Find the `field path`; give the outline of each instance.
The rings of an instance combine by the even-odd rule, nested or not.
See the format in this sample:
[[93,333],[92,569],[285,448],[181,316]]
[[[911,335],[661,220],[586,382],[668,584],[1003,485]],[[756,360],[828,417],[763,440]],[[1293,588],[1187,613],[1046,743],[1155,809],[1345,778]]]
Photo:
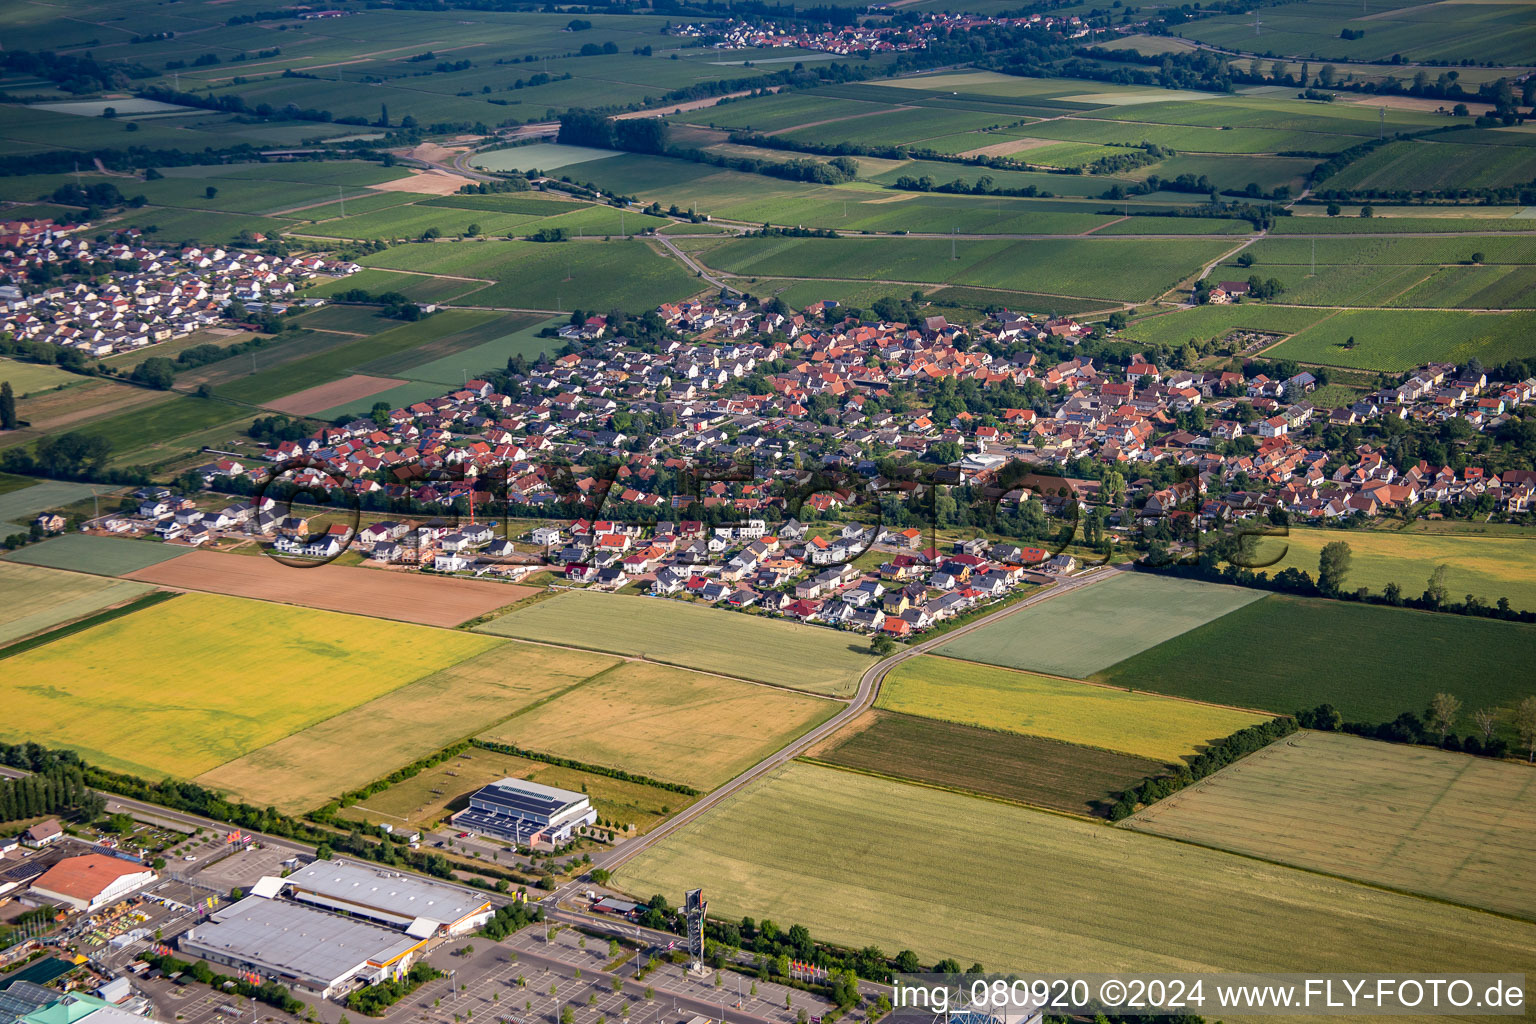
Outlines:
[[[1066,578],[1047,589],[966,625],[913,645],[873,665],[862,674],[856,696],[842,711],[688,807],[645,835],[595,857],[592,866],[612,871],[751,783],[778,768],[838,730],[868,709],[874,702],[885,676],[897,665],[950,641],[955,637],[991,624],[1020,611],[1056,597],[1116,577],[1119,573],[1133,570],[1120,566],[1100,566],[1074,578]],[[591,883],[577,881],[569,883],[541,901],[551,908]]]

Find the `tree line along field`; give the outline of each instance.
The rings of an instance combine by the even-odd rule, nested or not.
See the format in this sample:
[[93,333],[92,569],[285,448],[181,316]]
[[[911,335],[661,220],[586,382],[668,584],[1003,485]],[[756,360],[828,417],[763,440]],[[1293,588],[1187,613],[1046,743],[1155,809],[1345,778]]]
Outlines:
[[0,644],[8,644],[19,639],[127,602],[152,590],[148,585],[125,581],[114,581],[95,576],[72,573],[11,562],[0,562],[0,587],[6,594],[6,604],[0,611]]
[[1424,748],[1383,743],[1340,734],[1303,731],[1286,738],[1127,818],[1122,827],[1213,847],[1536,921],[1536,812],[1530,800],[1536,779],[1526,766]]
[[641,834],[693,802],[693,797],[671,790],[476,747],[472,748],[342,809],[338,815],[345,820],[426,829],[467,804],[467,796],[487,784],[509,776],[586,794],[600,817],[623,824],[633,824]]
[[1237,730],[1264,721],[1267,716],[1123,689],[1105,687],[932,655],[905,660],[886,675],[875,706],[890,711],[1127,754],[1162,765],[1175,764]]
[[1160,762],[1028,735],[1013,734],[884,711],[870,711],[811,754],[814,759],[840,767],[1013,801],[1078,815],[1103,815],[1121,793],[1166,770]]
[[[911,948],[927,963],[946,956],[1002,971],[1348,971],[1477,970],[1494,963],[1529,973],[1536,960],[1536,926],[1068,817],[806,763],[793,763],[753,783],[618,869],[614,884],[633,895],[705,886],[720,917],[751,916],[807,925],[816,936],[851,947]],[[937,870],[914,872],[914,857]]]
[[388,775],[391,771],[497,724],[520,710],[565,692],[620,663],[616,657],[503,641],[490,648],[203,772],[195,781],[259,806],[271,805],[286,813],[299,813],[319,807],[340,794]]
[[1281,559],[1265,571],[1272,573],[1294,567],[1316,576],[1321,548],[1331,541],[1344,541],[1351,548],[1351,565],[1344,584],[1348,591],[1364,586],[1379,594],[1390,583],[1396,583],[1406,595],[1419,595],[1437,566],[1445,565],[1447,591],[1457,600],[1470,593],[1490,605],[1505,597],[1516,610],[1536,610],[1536,543],[1518,536],[1463,536],[1402,531],[1390,528],[1348,532],[1293,527],[1282,537],[1260,539],[1255,560]]
[[921,283],[949,283],[1134,301],[1152,298],[1232,247],[1226,242],[1136,239],[999,241],[920,239],[859,239],[750,238],[728,242],[709,252],[707,265],[741,276],[805,277]]
[[840,703],[752,683],[643,662],[625,662],[588,680],[581,687],[527,709],[480,734],[480,738],[632,772],[708,791],[737,775],[840,710]]
[[1107,684],[1288,714],[1330,702],[1348,721],[1387,722],[1409,711],[1422,715],[1433,694],[1451,689],[1467,709],[1509,707],[1534,692],[1529,667],[1536,654],[1536,625],[1272,594],[1098,672],[1094,678]]
[[854,636],[807,625],[662,600],[572,591],[515,611],[477,627],[481,632],[640,657],[648,660],[834,696],[851,696],[864,669],[875,661],[864,642]]
[[[948,657],[1081,679],[1264,596],[1260,591],[1125,571],[1111,579],[1057,595],[941,645],[935,651]],[[1239,704],[1243,702],[1209,698],[1219,703]]]
[[[151,778],[189,778],[497,644],[491,637],[211,595],[190,593],[100,624],[7,659],[3,692],[8,712],[0,732],[10,742],[29,740],[76,750],[90,762]],[[205,685],[209,665],[218,665],[218,686]]]

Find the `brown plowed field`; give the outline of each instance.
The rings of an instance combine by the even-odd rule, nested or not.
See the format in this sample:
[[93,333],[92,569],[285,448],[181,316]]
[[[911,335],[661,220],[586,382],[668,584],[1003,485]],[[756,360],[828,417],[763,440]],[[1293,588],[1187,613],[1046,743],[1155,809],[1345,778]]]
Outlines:
[[537,588],[480,581],[324,564],[314,568],[293,568],[270,558],[196,550],[180,558],[126,574],[127,578],[175,589],[209,592],[450,628],[539,592]]
[[338,380],[308,388],[265,403],[267,408],[292,415],[309,415],[379,393],[406,383],[404,380],[354,374]]

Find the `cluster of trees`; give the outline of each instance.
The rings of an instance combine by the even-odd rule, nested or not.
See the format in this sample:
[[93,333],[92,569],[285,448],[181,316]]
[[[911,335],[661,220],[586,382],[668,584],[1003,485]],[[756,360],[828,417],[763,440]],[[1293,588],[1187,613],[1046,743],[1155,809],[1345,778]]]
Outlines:
[[1105,175],[1127,172],[1162,161],[1175,155],[1174,151],[1145,141],[1135,146],[1128,148],[1126,152],[1101,157],[1078,169],[1090,174]]
[[365,304],[382,306],[379,315],[390,318],[411,321],[419,320],[424,315],[420,307],[402,293],[391,291],[376,294],[363,289],[354,287],[335,294],[331,298],[332,302],[346,304]]
[[500,941],[530,924],[544,921],[544,911],[543,907],[521,902],[515,902],[498,908],[481,930],[480,934],[495,941]]
[[[1249,276],[1246,282],[1248,286],[1247,297],[1262,300],[1277,298],[1286,291],[1283,282],[1273,277],[1265,279],[1255,274]],[[1214,286],[1209,279],[1202,278],[1194,285],[1193,298],[1197,304],[1207,304],[1210,300],[1210,293]]]
[[[1423,714],[1405,712],[1390,722],[1382,723],[1348,722],[1330,703],[1297,712],[1297,720],[1302,727],[1326,731],[1341,731],[1389,742],[1437,746],[1443,749],[1499,759],[1508,755],[1508,742],[1496,733],[1499,726],[1499,710],[1489,707],[1477,709],[1469,714],[1475,731],[1459,737],[1454,731],[1462,716],[1463,704],[1454,694],[1441,692],[1431,698]],[[1536,761],[1536,695],[1523,698],[1510,712],[1510,723],[1529,761]]]
[[289,989],[276,981],[267,981],[255,986],[243,978],[216,974],[206,962],[200,960],[191,962],[181,961],[169,955],[146,951],[141,958],[166,974],[180,973],[200,983],[247,998],[256,999],[285,1012],[296,1015],[305,1011],[305,1004],[293,996]]
[[620,769],[589,764],[572,759],[526,750],[511,744],[476,739],[469,742],[476,747],[498,753],[539,761],[560,767],[564,767],[690,796],[700,796],[700,791],[693,787],[678,783],[666,782],[642,775],[628,772]]
[[1149,805],[1294,732],[1298,727],[1297,720],[1285,715],[1259,725],[1250,726],[1236,732],[1192,759],[1187,766],[1180,766],[1175,774],[1148,779],[1134,789],[1124,792],[1109,810],[1111,821],[1118,821],[1132,814],[1140,807]]
[[100,476],[113,451],[111,441],[104,436],[82,432],[71,432],[60,435],[51,435],[40,439],[30,452],[22,447],[14,447],[6,450],[0,458],[0,468],[7,472],[73,479]]
[[45,79],[54,83],[63,90],[79,96],[110,90],[125,90],[130,88],[133,80],[154,77],[156,72],[140,64],[124,62],[100,62],[88,56],[81,57],[49,51],[35,52],[15,48],[15,50],[0,50],[0,66],[8,75],[27,76]]
[[16,779],[0,779],[0,822],[21,820],[46,815],[72,814],[85,821],[94,820],[105,811],[105,799],[86,786],[83,775],[77,766],[57,764],[44,771]]
[[439,971],[424,960],[419,960],[402,977],[385,981],[353,991],[347,996],[347,1005],[349,1009],[374,1017],[383,1016],[388,1008],[407,996],[425,983],[443,976],[443,972]]
[[246,431],[249,436],[270,446],[274,446],[283,441],[297,441],[309,435],[314,429],[302,419],[294,418],[281,414],[274,414],[266,417],[257,417]]
[[1491,604],[1470,593],[1459,603],[1451,600],[1447,584],[1448,566],[1439,564],[1432,572],[1420,597],[1406,596],[1398,582],[1389,582],[1378,595],[1363,587],[1350,590],[1345,584],[1350,569],[1352,554],[1347,541],[1332,541],[1320,551],[1318,577],[1291,566],[1272,575],[1245,567],[1254,563],[1259,532],[1257,527],[1252,533],[1213,533],[1203,537],[1198,558],[1193,561],[1175,561],[1162,546],[1155,545],[1139,564],[1145,570],[1308,596],[1322,596],[1365,603],[1523,622],[1536,622],[1536,611],[1514,609],[1506,596]]
[[674,149],[668,153],[673,157],[730,169],[746,173],[755,173],[787,180],[823,184],[837,184],[853,180],[857,176],[858,164],[849,157],[841,156],[825,162],[801,158],[782,162],[714,153],[698,149]]
[[993,178],[988,175],[981,175],[973,185],[958,177],[950,182],[938,183],[929,175],[923,175],[915,178],[909,175],[898,176],[893,186],[896,190],[958,194],[993,195],[1051,198],[1055,193],[1039,189],[1035,186],[1007,187],[996,185]]
[[654,154],[666,153],[668,146],[668,124],[659,118],[642,118],[618,120],[585,110],[575,110],[561,116],[557,141],[567,144]]

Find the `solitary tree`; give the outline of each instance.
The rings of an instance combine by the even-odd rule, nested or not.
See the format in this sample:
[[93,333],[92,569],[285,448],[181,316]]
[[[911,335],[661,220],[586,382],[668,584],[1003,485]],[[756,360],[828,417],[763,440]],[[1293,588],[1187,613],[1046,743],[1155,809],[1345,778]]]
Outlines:
[[1322,592],[1329,595],[1337,595],[1343,592],[1344,583],[1350,569],[1352,553],[1350,545],[1343,540],[1330,542],[1323,547],[1319,555],[1318,586]]
[[1482,708],[1472,713],[1473,722],[1482,735],[1485,744],[1490,741],[1497,723],[1497,712],[1491,708]]
[[1513,719],[1516,732],[1522,744],[1528,747],[1528,760],[1536,764],[1536,696],[1527,696],[1516,706]]
[[1436,567],[1429,578],[1426,590],[1423,596],[1426,603],[1437,609],[1447,599],[1448,593],[1446,585],[1447,566],[1443,564]]
[[17,425],[16,403],[12,386],[9,380],[0,383],[0,429],[9,430],[14,429]]
[[205,189],[205,198],[212,199],[216,197],[218,193],[218,189],[214,186],[209,185]]
[[877,656],[884,658],[888,656],[896,650],[896,644],[890,638],[882,634],[878,634],[872,640],[870,646],[871,651]]
[[1444,743],[1446,735],[1454,725],[1462,706],[1461,701],[1452,694],[1442,692],[1434,695],[1431,700],[1426,715],[1428,724],[1440,734],[1441,743]]

